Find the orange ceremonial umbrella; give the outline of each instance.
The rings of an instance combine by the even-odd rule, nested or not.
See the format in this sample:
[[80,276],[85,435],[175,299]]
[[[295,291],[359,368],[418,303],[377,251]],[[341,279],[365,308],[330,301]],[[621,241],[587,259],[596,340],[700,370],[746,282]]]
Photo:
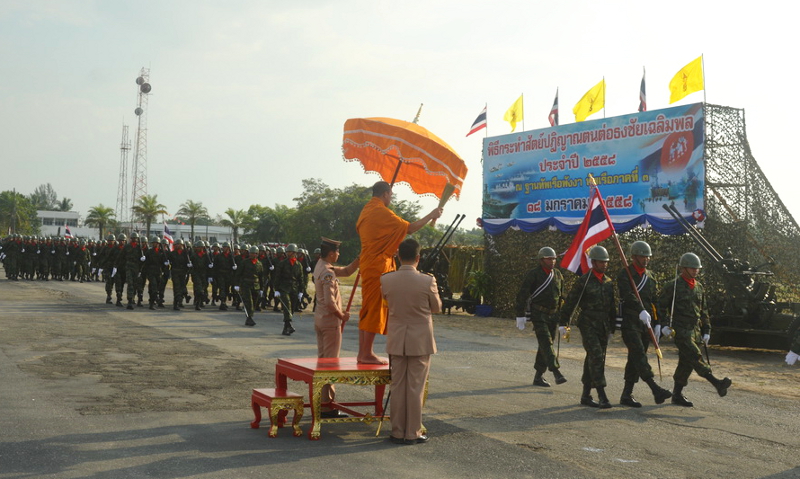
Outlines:
[[405,183],[418,195],[433,195],[446,201],[443,197],[451,193],[458,197],[467,171],[465,163],[449,145],[437,136],[417,124],[390,118],[358,118],[347,120],[344,125],[343,156],[346,161],[359,161],[367,172],[378,172],[383,180],[392,184]]

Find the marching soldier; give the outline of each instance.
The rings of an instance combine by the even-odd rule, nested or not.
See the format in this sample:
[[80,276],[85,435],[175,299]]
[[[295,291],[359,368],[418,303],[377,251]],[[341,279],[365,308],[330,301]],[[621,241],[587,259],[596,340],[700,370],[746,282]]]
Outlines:
[[115,263],[118,250],[116,246],[116,238],[113,234],[109,234],[106,239],[107,244],[105,252],[102,256],[99,266],[103,272],[103,276],[105,280],[105,290],[107,295],[106,304],[112,304],[112,293],[115,281],[112,275],[112,271]]
[[258,301],[261,288],[261,277],[263,273],[263,267],[261,263],[258,259],[258,248],[252,245],[248,250],[244,250],[241,262],[236,272],[234,283],[234,288],[243,303],[247,317],[245,324],[247,326],[253,326],[256,324],[253,319],[253,304]]
[[296,254],[298,249],[295,243],[287,245],[286,252],[286,257],[276,266],[275,289],[275,294],[276,300],[280,302],[283,308],[284,324],[283,335],[291,335],[295,330],[292,325],[292,313],[302,297],[303,275],[303,270],[301,264],[297,261]]
[[222,311],[228,310],[227,301],[228,291],[230,287],[235,266],[233,257],[231,253],[230,243],[224,242],[223,244],[222,253],[215,257],[214,261],[213,276],[218,288],[218,298],[220,302],[219,310]]
[[166,262],[168,265],[168,259],[163,249],[162,250],[160,239],[156,236],[151,237],[151,246],[146,253],[146,260],[144,266],[142,275],[147,279],[148,287],[149,310],[155,310],[157,305],[163,308],[163,299],[161,289],[163,279],[162,268]]
[[156,305],[160,308],[164,308],[165,292],[167,284],[171,277],[170,271],[169,254],[171,249],[170,246],[170,242],[165,238],[161,238],[161,245],[163,263],[161,267],[161,280],[159,284],[159,303]]
[[560,271],[555,268],[556,260],[556,251],[549,247],[543,247],[537,253],[539,265],[527,273],[520,287],[516,300],[516,315],[517,327],[521,330],[525,329],[526,320],[529,314],[537,338],[538,348],[534,365],[535,374],[533,382],[534,386],[551,387],[543,376],[544,372],[549,369],[553,374],[557,384],[564,384],[567,380],[560,371],[560,367],[556,353],[553,347],[553,340],[559,328],[559,334],[565,334],[565,322],[559,327],[560,309],[563,299],[563,277]]
[[[647,269],[652,253],[649,244],[643,241],[636,241],[630,246],[631,262],[628,267],[629,274],[623,269],[618,274],[616,280],[622,306],[622,314],[621,335],[628,352],[624,375],[625,384],[620,400],[620,404],[631,407],[641,407],[641,403],[633,397],[633,388],[640,378],[651,388],[656,404],[661,404],[672,396],[671,392],[659,386],[654,380],[654,374],[647,358],[647,351],[651,340],[649,331],[652,326],[656,338],[660,330],[659,317],[664,315],[656,314],[658,284]],[[632,288],[631,276],[639,294],[638,298]]]
[[662,327],[661,334],[666,337],[670,336],[673,329],[675,334],[674,340],[679,352],[679,360],[673,376],[674,384],[672,403],[691,408],[694,404],[681,393],[688,383],[692,370],[710,382],[716,389],[720,397],[724,397],[733,382],[728,378],[718,379],[713,376],[711,368],[702,357],[701,346],[707,347],[710,338],[711,326],[703,285],[696,279],[702,267],[699,257],[693,253],[685,253],[679,260],[680,274],[671,282],[666,285],[659,297],[662,311],[671,311],[671,325]]
[[118,259],[117,264],[118,270],[120,266],[124,267],[125,282],[127,283],[127,310],[134,310],[134,302],[139,290],[139,284],[142,266],[146,259],[143,249],[139,243],[139,236],[137,232],[132,232],[128,244],[124,246]]
[[[588,252],[592,267],[589,272],[578,279],[570,292],[562,309],[562,323],[568,323],[572,312],[580,308],[577,323],[581,333],[583,346],[586,352],[582,376],[583,390],[580,402],[583,405],[605,409],[612,407],[605,392],[606,382],[604,371],[605,356],[608,342],[615,328],[617,302],[613,281],[605,274],[610,259],[606,249],[599,245],[594,247]],[[597,389],[598,401],[594,401],[591,395],[591,388]]]
[[205,245],[203,241],[199,240],[194,243],[194,251],[191,257],[192,266],[191,275],[193,286],[194,300],[195,310],[201,310],[202,305],[205,296],[204,291],[207,286],[208,265],[210,264],[209,257],[206,253],[205,249]]
[[186,278],[191,266],[191,261],[186,250],[184,250],[184,239],[177,239],[174,244],[174,249],[169,255],[169,262],[171,266],[171,275],[173,290],[173,310],[179,311],[183,304],[183,299],[187,294],[186,287],[187,283]]
[[76,276],[81,284],[88,278],[88,270],[90,259],[90,252],[88,249],[84,240],[80,240],[78,247],[75,250],[73,260],[75,266]]
[[114,284],[116,296],[116,306],[123,307],[122,298],[126,278],[125,271],[125,262],[123,252],[126,246],[127,236],[123,233],[117,235],[117,251],[115,255],[111,273],[112,278],[114,278]]

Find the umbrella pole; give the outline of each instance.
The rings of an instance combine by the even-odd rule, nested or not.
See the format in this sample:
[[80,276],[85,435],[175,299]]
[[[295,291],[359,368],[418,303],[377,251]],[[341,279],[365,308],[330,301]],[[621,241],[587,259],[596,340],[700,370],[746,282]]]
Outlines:
[[391,181],[389,185],[393,186],[395,182],[399,172],[400,168],[402,164],[402,162],[398,157],[398,164],[395,171]]

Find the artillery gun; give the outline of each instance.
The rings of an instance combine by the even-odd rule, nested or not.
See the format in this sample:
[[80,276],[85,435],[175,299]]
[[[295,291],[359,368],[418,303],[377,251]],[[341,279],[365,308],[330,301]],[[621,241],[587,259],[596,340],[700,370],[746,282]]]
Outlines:
[[711,261],[713,272],[720,277],[724,289],[718,294],[708,294],[709,311],[713,332],[712,341],[725,346],[739,346],[786,350],[800,324],[800,303],[785,302],[777,301],[775,285],[767,281],[775,275],[768,268],[775,263],[771,257],[766,263],[753,267],[746,261],[735,258],[729,247],[722,255],[705,239],[698,229],[684,218],[673,205],[663,205],[664,209],[677,221]]

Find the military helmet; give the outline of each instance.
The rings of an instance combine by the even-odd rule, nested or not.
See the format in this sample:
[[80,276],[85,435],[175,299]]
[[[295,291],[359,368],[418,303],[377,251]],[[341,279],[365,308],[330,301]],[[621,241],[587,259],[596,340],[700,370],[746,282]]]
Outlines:
[[249,253],[252,254],[258,254],[258,247],[254,246],[250,246],[250,247],[248,250]]
[[160,243],[161,241],[161,239],[160,238],[156,236],[152,236],[151,240],[151,243]]
[[281,246],[280,246],[276,248],[276,254],[284,254],[285,252],[285,248]]
[[240,244],[236,243],[233,245],[233,249],[236,250],[237,250],[241,249]]
[[315,254],[321,254],[321,248],[315,248],[314,253]]
[[695,268],[702,268],[701,262],[699,257],[695,253],[687,252],[680,257],[679,264],[680,267]]
[[592,248],[589,252],[589,259],[599,261],[610,261],[609,255],[607,251],[604,247],[597,245]]
[[289,244],[288,244],[285,250],[287,252],[297,252],[298,250],[297,244],[291,243]]
[[161,244],[164,245],[168,245],[169,243],[169,242],[166,238],[162,238],[161,240]]
[[85,240],[81,239],[79,242],[80,247],[81,246],[85,246],[86,244]]
[[264,244],[258,246],[258,251],[261,252],[266,252],[266,248]]
[[205,245],[203,241],[201,240],[199,240],[195,242],[194,245],[195,248],[203,248]]
[[214,244],[213,242],[212,248],[220,248],[220,244],[219,242],[215,242]]
[[630,252],[631,256],[641,256],[648,257],[652,256],[651,246],[645,241],[636,241],[631,245]]
[[546,258],[553,258],[557,257],[556,253],[554,249],[550,247],[542,247],[538,252],[537,256],[539,259]]
[[115,241],[116,239],[116,238],[113,234],[109,234],[106,239],[108,241]]
[[131,239],[137,239],[139,238],[139,234],[135,231],[131,233],[130,238]]
[[125,241],[127,240],[127,236],[123,233],[120,233],[122,234],[117,235],[117,241]]
[[222,245],[223,248],[226,248],[224,247],[230,248],[230,243],[226,241]]
[[179,245],[183,246],[184,244],[184,240],[182,239],[177,239],[179,240],[175,240],[174,245]]

